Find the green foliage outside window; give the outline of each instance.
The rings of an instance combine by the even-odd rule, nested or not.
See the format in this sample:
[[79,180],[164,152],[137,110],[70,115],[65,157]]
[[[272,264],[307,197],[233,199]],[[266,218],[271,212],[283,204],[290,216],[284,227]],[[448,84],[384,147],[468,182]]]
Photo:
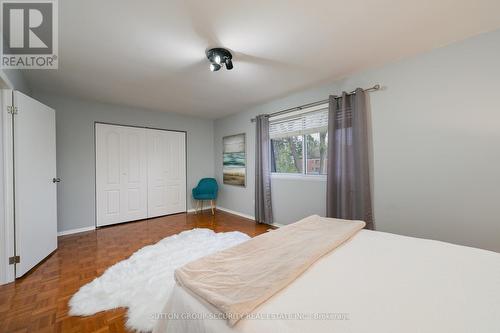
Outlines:
[[276,139],[272,139],[271,142],[274,155],[274,168],[273,172],[284,173],[302,173],[302,161],[303,151],[302,153],[303,145],[303,136],[293,136],[291,137],[282,138]]
[[305,139],[306,153],[306,161],[305,165],[307,174],[326,174],[327,152],[327,132],[323,131],[318,133],[280,138],[271,139],[271,144],[273,156],[273,165],[272,172],[281,173],[304,173],[303,170],[304,165],[303,160],[304,156],[303,152]]

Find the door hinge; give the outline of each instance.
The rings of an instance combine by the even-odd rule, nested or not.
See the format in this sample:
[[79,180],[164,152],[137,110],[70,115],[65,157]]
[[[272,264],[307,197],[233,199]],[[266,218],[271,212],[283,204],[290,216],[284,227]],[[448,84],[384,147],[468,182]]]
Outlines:
[[9,265],[16,264],[16,263],[20,263],[20,256],[11,256],[13,257],[9,257]]
[[13,115],[18,114],[18,108],[14,106],[7,106],[7,111],[8,113]]

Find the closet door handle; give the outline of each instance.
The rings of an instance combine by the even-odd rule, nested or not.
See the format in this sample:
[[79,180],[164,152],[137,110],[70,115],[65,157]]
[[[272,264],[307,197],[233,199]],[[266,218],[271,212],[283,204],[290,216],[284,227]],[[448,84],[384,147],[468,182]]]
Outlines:
[[52,181],[53,183],[57,183],[61,182],[61,180],[58,176],[57,178],[53,178]]

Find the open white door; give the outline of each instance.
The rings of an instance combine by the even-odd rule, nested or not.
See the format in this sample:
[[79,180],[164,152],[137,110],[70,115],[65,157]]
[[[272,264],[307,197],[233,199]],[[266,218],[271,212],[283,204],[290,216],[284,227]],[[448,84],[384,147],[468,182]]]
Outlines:
[[13,96],[14,105],[17,109],[13,122],[14,192],[16,251],[19,261],[16,265],[16,277],[22,276],[57,248],[57,205],[56,140],[55,111],[39,102],[15,90]]

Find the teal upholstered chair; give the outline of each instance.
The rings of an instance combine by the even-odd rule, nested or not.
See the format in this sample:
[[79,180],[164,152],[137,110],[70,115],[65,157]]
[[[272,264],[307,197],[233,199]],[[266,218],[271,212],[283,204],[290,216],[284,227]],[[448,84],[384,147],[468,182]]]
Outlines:
[[201,201],[201,212],[203,209],[203,201],[207,201],[210,200],[212,214],[214,214],[215,202],[217,198],[218,186],[216,179],[212,178],[202,178],[196,187],[192,189],[192,195],[195,200],[198,200],[199,204]]

